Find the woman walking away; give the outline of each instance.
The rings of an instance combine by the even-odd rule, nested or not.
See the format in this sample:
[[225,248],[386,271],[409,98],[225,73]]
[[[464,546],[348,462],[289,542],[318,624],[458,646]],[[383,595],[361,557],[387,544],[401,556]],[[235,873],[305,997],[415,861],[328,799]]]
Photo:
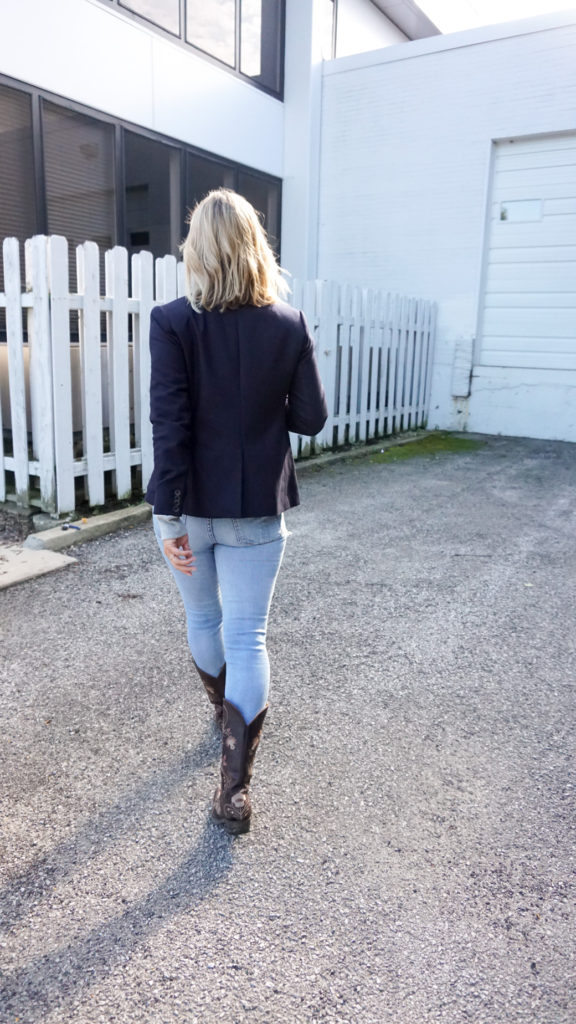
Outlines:
[[266,644],[268,613],[287,537],[283,511],[300,503],[288,431],[310,436],[322,429],[328,413],[305,317],[278,298],[286,287],[255,210],[242,196],[225,189],[209,193],[193,210],[183,250],[189,295],[154,309],[151,318],[151,416],[154,444],[154,469],[146,495],[154,510],[154,526],[158,542],[176,582],[185,607],[190,651],[223,732],[220,784],[213,799],[212,818],[233,834],[248,831],[251,813],[249,789],[254,758],[266,714],[270,672]]

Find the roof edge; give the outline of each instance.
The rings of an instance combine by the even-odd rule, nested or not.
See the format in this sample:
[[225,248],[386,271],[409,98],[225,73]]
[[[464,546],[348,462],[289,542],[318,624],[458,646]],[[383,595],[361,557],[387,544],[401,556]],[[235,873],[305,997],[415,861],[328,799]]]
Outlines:
[[373,4],[401,31],[411,40],[415,40],[442,34],[439,29],[424,13],[413,0],[372,0]]

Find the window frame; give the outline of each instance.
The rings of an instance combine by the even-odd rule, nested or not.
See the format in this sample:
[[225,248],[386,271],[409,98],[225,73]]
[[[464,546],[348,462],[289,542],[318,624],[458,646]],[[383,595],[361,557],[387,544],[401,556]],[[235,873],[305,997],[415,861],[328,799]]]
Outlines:
[[278,84],[277,89],[265,85],[240,71],[241,47],[240,22],[240,4],[236,1],[235,34],[235,63],[234,67],[218,59],[186,39],[186,0],[180,0],[180,34],[177,35],[159,25],[150,19],[126,7],[121,0],[97,0],[104,6],[114,9],[127,18],[135,21],[139,24],[143,23],[150,29],[184,49],[191,50],[200,57],[265,93],[283,102],[284,98],[286,10],[286,0],[278,0],[280,7],[279,37],[278,41],[279,51]]

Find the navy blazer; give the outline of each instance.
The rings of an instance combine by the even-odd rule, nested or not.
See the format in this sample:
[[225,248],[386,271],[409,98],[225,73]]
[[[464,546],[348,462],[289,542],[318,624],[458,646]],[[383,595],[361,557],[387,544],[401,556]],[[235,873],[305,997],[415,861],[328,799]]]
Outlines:
[[281,301],[265,307],[245,306],[235,310],[195,312],[185,297],[152,310],[150,339],[151,359],[150,417],[153,427],[154,469],[145,495],[157,515],[241,518],[274,515],[300,503],[288,430],[310,436],[319,432],[327,419],[326,401],[314,354],[313,342],[303,314]]

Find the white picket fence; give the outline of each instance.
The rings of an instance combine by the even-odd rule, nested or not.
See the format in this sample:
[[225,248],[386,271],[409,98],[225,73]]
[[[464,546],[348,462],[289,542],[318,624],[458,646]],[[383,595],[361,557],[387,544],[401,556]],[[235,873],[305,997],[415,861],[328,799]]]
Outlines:
[[[101,505],[109,498],[125,499],[147,483],[153,466],[152,435],[149,419],[149,319],[152,306],[184,295],[184,270],[172,255],[155,260],[145,251],[131,257],[130,277],[127,250],[119,246],[105,253],[105,296],[100,295],[100,250],[89,240],[75,250],[77,290],[70,292],[68,243],[63,237],[36,236],[25,243],[25,289],[21,284],[19,243],[15,238],[3,240],[4,293],[0,293],[0,319],[5,308],[5,342],[0,342],[0,502],[10,498],[24,506],[31,504],[50,512],[67,513],[87,498],[90,507]],[[292,437],[294,456],[385,436],[425,425],[429,398],[436,311],[434,303],[320,281],[293,282],[292,303],[304,311],[315,338],[317,357],[328,400],[329,417],[323,430],[313,441]]]

